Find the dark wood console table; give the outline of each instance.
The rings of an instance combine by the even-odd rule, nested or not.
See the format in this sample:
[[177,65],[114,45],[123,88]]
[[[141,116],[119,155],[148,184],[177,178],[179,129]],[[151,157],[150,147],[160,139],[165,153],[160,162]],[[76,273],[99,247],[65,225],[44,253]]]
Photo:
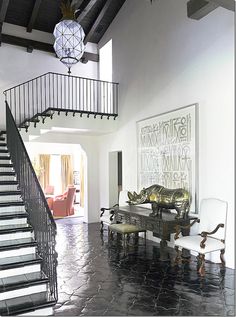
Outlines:
[[[152,216],[148,215],[153,211],[150,209],[139,206],[129,205],[131,206],[119,207],[115,208],[114,217],[115,222],[122,223],[127,223],[136,225],[142,228],[153,232],[153,235],[161,239],[161,246],[167,246],[167,240],[170,241],[170,235],[176,232],[175,227],[177,224],[182,225],[189,225],[190,221],[195,219],[198,217],[189,217],[185,219],[178,219],[180,220],[175,219],[176,214],[169,212],[162,212],[162,216]],[[181,231],[183,235],[189,235],[189,229]]]

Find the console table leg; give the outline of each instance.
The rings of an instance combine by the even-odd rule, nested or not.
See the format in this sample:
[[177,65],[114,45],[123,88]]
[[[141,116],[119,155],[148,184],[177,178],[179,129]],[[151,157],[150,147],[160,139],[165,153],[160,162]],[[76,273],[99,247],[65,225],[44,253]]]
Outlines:
[[168,245],[166,240],[162,239],[160,242],[160,260],[163,261],[169,261],[169,255],[168,248],[167,250]]

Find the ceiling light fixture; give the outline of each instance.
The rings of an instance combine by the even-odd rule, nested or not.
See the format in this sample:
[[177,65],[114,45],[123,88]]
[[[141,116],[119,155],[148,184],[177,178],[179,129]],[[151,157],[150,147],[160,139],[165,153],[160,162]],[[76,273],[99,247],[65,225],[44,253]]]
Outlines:
[[63,16],[60,22],[55,26],[53,34],[55,38],[54,49],[57,55],[61,62],[67,66],[69,75],[71,72],[71,67],[79,61],[83,55],[85,50],[85,46],[83,42],[85,35],[84,31],[80,24],[76,21],[75,16],[74,6],[71,4],[70,0],[62,0],[61,9]]

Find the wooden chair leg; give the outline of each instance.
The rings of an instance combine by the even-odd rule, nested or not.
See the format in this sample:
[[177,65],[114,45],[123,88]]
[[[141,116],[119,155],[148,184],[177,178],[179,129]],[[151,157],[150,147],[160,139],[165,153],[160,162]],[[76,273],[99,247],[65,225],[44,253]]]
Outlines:
[[225,251],[223,248],[220,252],[220,256],[221,262],[223,267],[225,267],[225,263],[224,256]]
[[134,244],[137,245],[139,240],[139,233],[138,232],[134,234]]
[[129,243],[130,239],[130,234],[128,234],[126,235],[127,243]]
[[123,241],[123,245],[124,251],[126,248],[126,243],[127,245],[126,240],[126,236],[124,233],[122,236]]
[[108,225],[108,240],[111,240],[109,239],[113,240],[113,234],[112,229],[111,231]]
[[104,224],[103,226],[103,221],[101,221],[101,226],[100,230],[101,234],[103,234],[103,230]]
[[203,254],[199,254],[199,256],[200,266],[198,271],[201,276],[205,276],[205,255]]
[[200,255],[199,253],[196,257],[197,261],[197,266],[200,267],[200,263],[201,265],[200,260]]

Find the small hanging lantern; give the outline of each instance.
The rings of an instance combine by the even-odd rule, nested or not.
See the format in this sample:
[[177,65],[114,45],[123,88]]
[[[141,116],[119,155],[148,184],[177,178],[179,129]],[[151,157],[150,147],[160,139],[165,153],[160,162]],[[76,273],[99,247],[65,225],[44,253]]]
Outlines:
[[79,61],[83,55],[85,50],[85,46],[83,42],[85,35],[83,29],[79,23],[75,20],[74,11],[69,0],[63,0],[61,5],[61,9],[63,16],[61,21],[55,26],[53,34],[55,38],[54,49],[60,61],[68,67],[68,73],[71,74],[71,67]]

